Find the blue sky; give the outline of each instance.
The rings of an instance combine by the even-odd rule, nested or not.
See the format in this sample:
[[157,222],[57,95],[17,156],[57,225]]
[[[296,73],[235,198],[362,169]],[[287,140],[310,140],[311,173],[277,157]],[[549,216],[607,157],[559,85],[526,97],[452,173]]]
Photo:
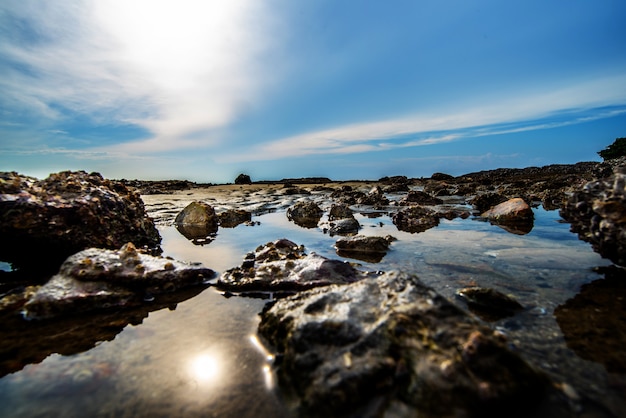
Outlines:
[[407,1],[254,0],[212,1],[119,0],[46,2],[31,0],[5,0],[0,5],[0,171],[16,171],[42,178],[61,169],[97,171],[109,178],[186,179],[201,182],[230,182],[243,171],[255,180],[320,175],[337,179],[376,179],[387,175],[428,176],[437,170],[456,175],[478,170],[600,160],[596,153],[626,133],[626,4],[623,0],[581,1]]

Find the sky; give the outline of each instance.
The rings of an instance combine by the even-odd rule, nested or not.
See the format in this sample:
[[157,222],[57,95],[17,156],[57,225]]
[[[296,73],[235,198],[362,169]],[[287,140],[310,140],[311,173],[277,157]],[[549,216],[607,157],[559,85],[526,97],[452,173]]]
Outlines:
[[457,175],[493,168],[538,166],[601,160],[597,153],[626,133],[626,2],[622,0],[532,0],[503,2],[498,0],[343,0],[173,0],[70,0],[58,1],[4,0],[0,3],[0,171],[15,171],[40,178],[62,170],[96,171],[111,179],[184,179],[206,183],[230,183],[242,172],[259,181],[322,175],[336,180],[375,179],[385,176],[427,177],[436,171]]

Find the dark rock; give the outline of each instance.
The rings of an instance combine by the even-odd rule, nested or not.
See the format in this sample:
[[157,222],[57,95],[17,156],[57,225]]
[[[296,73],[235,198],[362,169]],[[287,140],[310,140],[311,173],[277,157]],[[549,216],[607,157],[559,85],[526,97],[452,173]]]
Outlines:
[[235,209],[230,209],[225,212],[218,214],[219,226],[227,228],[233,228],[243,223],[251,221],[251,213],[245,210]]
[[178,231],[188,239],[193,240],[202,240],[217,232],[218,228],[218,218],[212,206],[206,203],[197,201],[189,204],[177,215],[174,222]]
[[41,319],[64,315],[73,315],[84,312],[140,305],[146,292],[152,295],[172,292],[185,287],[203,284],[216,274],[210,269],[195,267],[170,259],[139,253],[131,242],[116,251],[91,248],[70,256],[62,265],[58,273],[31,295],[23,306],[22,315],[28,319]]
[[381,261],[388,251],[390,243],[396,239],[391,236],[382,237],[376,236],[358,236],[340,239],[334,244],[338,255],[343,257],[352,258],[368,262],[376,263]]
[[354,218],[353,212],[347,205],[343,204],[332,204],[329,214],[329,220],[332,221],[337,219]]
[[513,315],[517,312],[523,310],[523,306],[513,298],[494,289],[477,287],[469,287],[457,291],[456,294],[466,301],[471,311],[481,318],[488,321],[495,321]]
[[289,187],[285,187],[283,191],[284,196],[285,195],[311,195],[310,191],[304,188],[294,187],[295,186],[291,186]]
[[346,218],[334,220],[329,223],[329,232],[331,236],[336,235],[349,235],[358,233],[358,232],[361,227],[358,221],[353,217],[349,217],[351,218]]
[[242,185],[247,184],[251,184],[252,182],[250,176],[242,173],[238,175],[235,180],[235,184]]
[[338,260],[333,260],[314,254],[307,255],[304,251],[304,247],[298,245],[287,239],[282,239],[257,248],[253,254],[248,254],[244,260],[241,267],[232,268],[222,274],[218,280],[216,286],[223,290],[238,292],[265,292],[298,291],[332,284],[352,282],[364,278],[366,274],[358,271],[349,264]]
[[300,416],[387,416],[395,411],[403,411],[402,416],[458,416],[460,411],[465,411],[463,416],[505,416],[514,411],[517,416],[532,416],[532,406],[541,405],[541,398],[551,387],[548,378],[533,369],[516,354],[510,351],[502,336],[481,325],[414,277],[403,273],[391,272],[374,279],[310,290],[278,301],[262,314],[259,331],[279,352],[281,359],[277,372],[280,387],[294,398]]
[[[121,247],[125,242],[132,242],[139,247],[146,247],[158,252],[161,238],[153,222],[147,215],[139,194],[128,189],[123,183],[104,179],[99,173],[73,172],[67,171],[50,175],[44,181],[14,173],[0,173],[0,259],[12,263],[15,268],[31,270],[42,270],[52,273],[56,271],[65,258],[85,248],[96,247],[113,249]],[[33,264],[33,257],[36,253],[37,262]]]
[[287,218],[291,221],[300,226],[307,228],[316,228],[323,214],[323,210],[313,201],[308,201],[306,202],[298,202],[287,210]]
[[607,178],[586,184],[583,189],[573,194],[559,214],[571,225],[571,230],[578,234],[579,238],[591,244],[594,250],[604,257],[621,266],[626,266],[626,168],[617,168],[613,175]]
[[434,197],[427,193],[422,191],[411,191],[398,203],[402,206],[419,205],[436,205],[444,203],[441,199]]
[[389,201],[384,194],[383,190],[378,186],[373,187],[369,193],[359,196],[356,200],[356,204],[363,205],[378,207],[383,207],[389,204]]
[[437,172],[432,174],[431,179],[434,180],[441,181],[445,181],[454,179],[455,178],[451,175],[444,173]]
[[394,224],[399,230],[412,233],[417,233],[425,231],[438,225],[439,223],[439,217],[435,211],[431,209],[418,206],[411,206],[398,212],[391,217]]
[[495,206],[508,200],[507,197],[499,193],[485,193],[480,195],[476,196],[469,202],[479,213],[483,213]]
[[585,359],[603,364],[610,373],[626,374],[626,331],[626,275],[626,270],[613,266],[599,270],[607,277],[583,285],[579,293],[573,298],[568,300],[554,310],[554,315],[558,324],[563,332],[566,343],[577,355]]
[[384,177],[379,180],[379,182],[385,185],[384,192],[388,193],[403,192],[408,192],[409,190],[410,180],[405,176],[394,176],[390,177]]

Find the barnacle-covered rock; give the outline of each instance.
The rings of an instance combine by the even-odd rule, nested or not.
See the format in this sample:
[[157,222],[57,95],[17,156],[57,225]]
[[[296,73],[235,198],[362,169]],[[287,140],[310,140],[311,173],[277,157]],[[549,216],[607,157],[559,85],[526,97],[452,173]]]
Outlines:
[[173,292],[186,287],[204,284],[215,276],[214,270],[189,265],[172,259],[152,256],[138,252],[133,243],[127,243],[119,251],[91,248],[70,256],[62,265],[58,273],[31,295],[23,307],[23,316],[28,319],[38,319],[118,307],[136,306],[158,294]]
[[[139,247],[146,247],[158,252],[161,238],[152,220],[147,215],[139,194],[129,189],[121,182],[107,180],[97,173],[75,172],[66,171],[50,175],[44,181],[14,173],[0,173],[0,258],[13,264],[15,268],[44,270],[54,272],[68,256],[86,248],[93,247],[113,249],[120,248],[125,242],[132,242]],[[32,262],[36,254],[37,263]]]
[[353,283],[313,289],[279,300],[262,314],[259,331],[282,356],[277,371],[280,386],[295,398],[299,414],[310,416],[395,416],[402,410],[401,416],[456,416],[462,410],[464,416],[498,416],[525,411],[520,416],[532,416],[533,412],[526,409],[544,405],[537,401],[551,389],[549,378],[534,369],[508,348],[503,336],[478,323],[471,317],[411,275],[398,272],[390,272],[378,277]]

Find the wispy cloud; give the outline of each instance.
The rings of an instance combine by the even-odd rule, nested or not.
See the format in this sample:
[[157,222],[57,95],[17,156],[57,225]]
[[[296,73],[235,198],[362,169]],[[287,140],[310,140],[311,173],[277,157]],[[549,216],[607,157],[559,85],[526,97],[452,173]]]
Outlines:
[[0,6],[2,26],[10,29],[0,48],[5,66],[0,84],[6,102],[17,112],[51,120],[63,119],[68,111],[87,116],[102,124],[130,123],[141,126],[151,133],[150,139],[120,146],[119,152],[151,152],[183,147],[197,146],[215,140],[215,135],[196,135],[220,128],[231,122],[241,108],[254,100],[263,81],[263,73],[256,62],[270,41],[265,30],[267,13],[259,2],[251,0],[224,2],[148,0],[92,2],[77,0],[61,2],[11,2]]
[[421,114],[401,119],[351,124],[282,138],[259,144],[248,152],[227,156],[227,160],[238,161],[271,160],[305,155],[384,151],[390,149],[434,145],[468,138],[554,128],[611,117],[626,113],[626,90],[615,89],[615,85],[626,85],[626,74],[578,84],[574,87],[529,95],[520,95],[515,98],[495,99],[493,103],[469,105],[464,109],[439,113]]

